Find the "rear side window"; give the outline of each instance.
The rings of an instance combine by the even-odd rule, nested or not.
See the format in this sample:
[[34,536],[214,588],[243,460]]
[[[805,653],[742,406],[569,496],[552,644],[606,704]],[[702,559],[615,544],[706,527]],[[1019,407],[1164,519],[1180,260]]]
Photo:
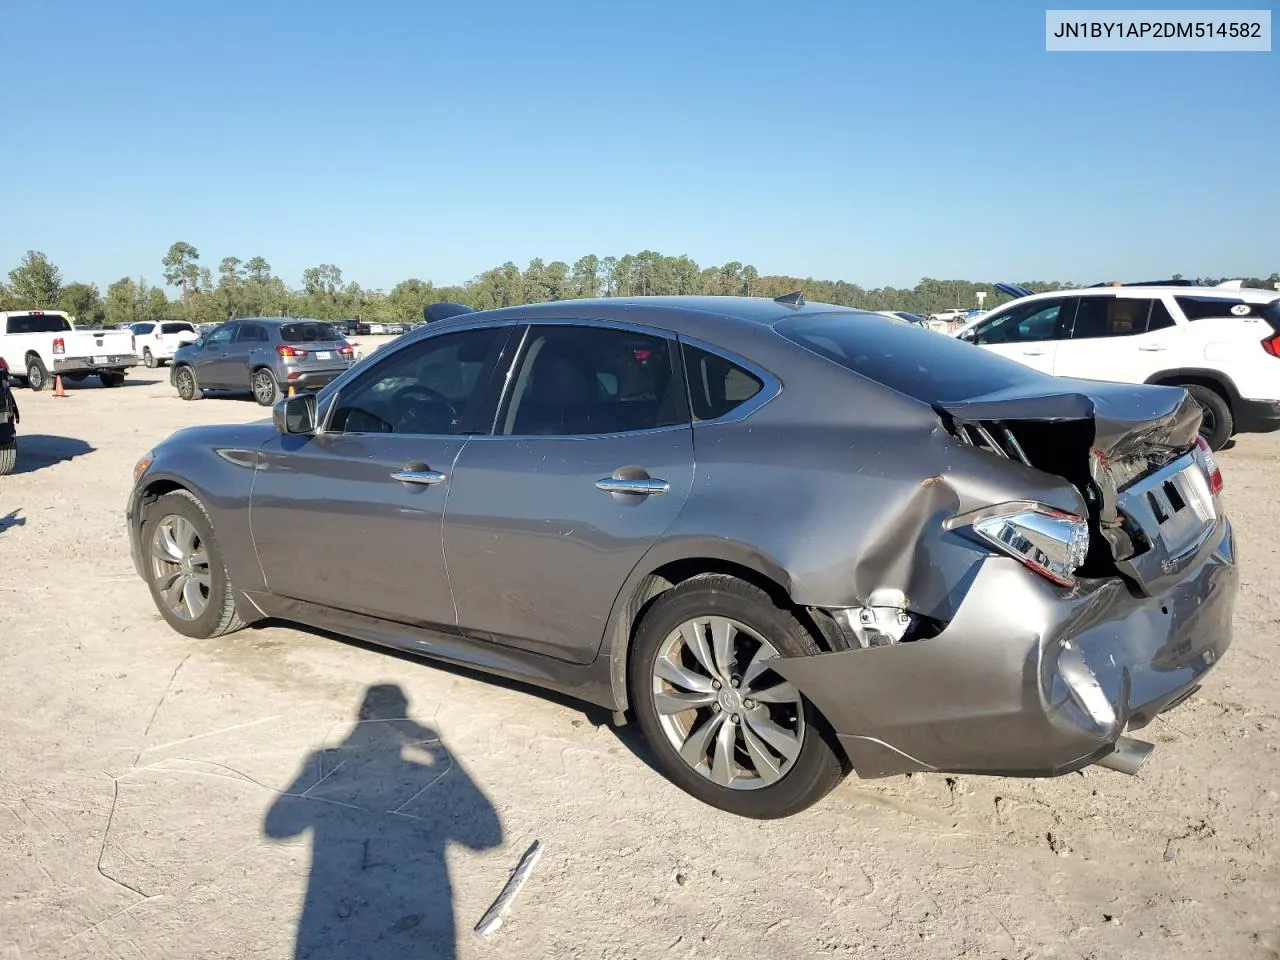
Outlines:
[[190,323],[180,322],[161,323],[161,334],[174,334],[182,332],[195,332],[194,328]]
[[55,314],[25,314],[27,315],[9,316],[6,329],[9,334],[47,333],[52,332],[65,332],[71,330],[70,324],[65,317]]
[[1045,376],[1018,362],[926,328],[851,312],[800,317],[779,322],[774,329],[783,337],[874,382],[925,403],[949,402],[972,399],[986,394],[1044,380]]
[[255,324],[241,324],[238,329],[236,340],[237,343],[246,342],[267,342],[269,339],[266,329],[259,325]]
[[1162,302],[1149,299],[1110,297],[1080,297],[1071,338],[1072,340],[1136,335],[1148,332],[1150,320],[1154,306],[1158,305],[1164,318],[1170,322],[1164,325],[1171,325],[1172,321]]
[[722,357],[688,344],[682,344],[682,351],[694,421],[714,420],[725,416],[760,392],[763,387],[761,380],[740,366]]
[[280,328],[282,342],[288,343],[327,342],[341,339],[341,336],[333,325],[329,323],[314,321],[301,321],[283,324]]
[[1259,304],[1231,298],[1179,296],[1177,302],[1189,321],[1208,319],[1256,317],[1264,318],[1276,332],[1280,332],[1280,300]]

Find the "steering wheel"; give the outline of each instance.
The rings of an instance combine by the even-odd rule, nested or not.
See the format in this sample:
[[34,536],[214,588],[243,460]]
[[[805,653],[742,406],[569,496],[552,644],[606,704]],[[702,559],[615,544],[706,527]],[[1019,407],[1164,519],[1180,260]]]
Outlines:
[[411,384],[395,392],[390,399],[391,409],[404,409],[396,422],[396,433],[451,433],[450,427],[456,427],[460,421],[460,414],[453,402],[441,393],[429,387],[417,384]]

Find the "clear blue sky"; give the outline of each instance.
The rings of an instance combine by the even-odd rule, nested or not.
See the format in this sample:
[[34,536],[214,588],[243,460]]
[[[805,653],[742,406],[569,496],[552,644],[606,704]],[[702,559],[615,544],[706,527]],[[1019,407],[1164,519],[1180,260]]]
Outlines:
[[44,250],[72,278],[106,284],[126,274],[160,281],[160,258],[173,240],[188,240],[213,270],[222,256],[263,256],[293,285],[305,267],[331,261],[364,286],[386,288],[409,276],[458,283],[498,263],[656,250],[710,264],[737,259],[760,271],[909,286],[921,278],[1098,280],[1183,274],[1270,274],[1280,263],[1280,54],[1049,54],[1044,51],[1045,5],[1030,3],[647,0],[643,3],[221,0],[214,2],[6,0],[1,26],[4,77],[0,88],[0,276],[29,248]]

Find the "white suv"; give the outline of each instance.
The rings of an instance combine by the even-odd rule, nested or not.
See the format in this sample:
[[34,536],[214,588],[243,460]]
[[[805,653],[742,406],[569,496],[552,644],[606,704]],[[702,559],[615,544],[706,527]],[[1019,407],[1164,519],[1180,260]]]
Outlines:
[[1280,430],[1280,293],[1232,286],[1164,285],[1134,284],[1032,294],[1018,287],[996,285],[1017,298],[956,331],[954,335],[1047,373],[1073,378],[1184,386],[1205,413],[1201,432],[1214,450],[1221,449],[1235,433]]
[[162,366],[168,361],[172,360],[178,347],[199,339],[200,335],[192,323],[184,321],[170,321],[152,322],[135,322],[130,328],[135,338],[135,353],[140,354],[146,367],[151,368]]

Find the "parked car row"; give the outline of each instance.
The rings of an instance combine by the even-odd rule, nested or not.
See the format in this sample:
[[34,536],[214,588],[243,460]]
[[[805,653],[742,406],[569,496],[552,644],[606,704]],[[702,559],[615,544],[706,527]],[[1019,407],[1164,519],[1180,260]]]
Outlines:
[[[182,635],[209,639],[273,616],[543,684],[635,718],[668,778],[703,801],[744,816],[775,817],[797,812],[830,791],[852,768],[865,778],[925,770],[1031,776],[1059,775],[1095,763],[1133,774],[1153,747],[1129,735],[1192,694],[1227,648],[1238,576],[1217,463],[1198,434],[1202,410],[1180,389],[1063,379],[911,323],[789,296],[780,299],[657,297],[550,303],[449,316],[387,346],[349,370],[320,359],[337,344],[331,324],[280,319],[235,321],[174,358],[187,396],[211,382],[242,383],[259,355],[271,379],[267,393],[313,369],[333,382],[276,404],[273,422],[179,431],[139,460],[126,518],[134,561],[164,619]],[[1035,311],[989,328],[1042,329]],[[1083,297],[1057,310],[1085,317]]]

